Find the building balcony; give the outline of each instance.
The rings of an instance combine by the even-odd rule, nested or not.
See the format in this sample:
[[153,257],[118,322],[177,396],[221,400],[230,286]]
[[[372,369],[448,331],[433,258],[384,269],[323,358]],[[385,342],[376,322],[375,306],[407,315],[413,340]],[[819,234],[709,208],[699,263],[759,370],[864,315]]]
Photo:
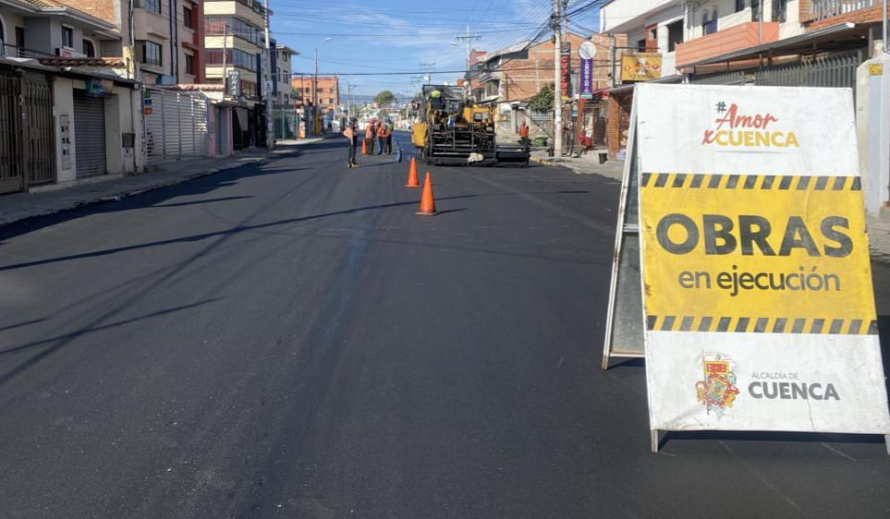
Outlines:
[[[681,43],[676,46],[676,67],[679,69],[683,67],[706,59],[766,43],[770,43],[778,40],[780,26],[779,22],[764,22],[760,24],[756,22],[746,22],[688,42]],[[762,38],[758,37],[758,25],[762,25]]]
[[[881,7],[881,3],[876,0],[810,0],[810,13],[802,13],[804,21],[815,22],[840,16],[849,15],[875,8],[876,7]],[[880,21],[880,14],[876,12],[877,16],[876,20]]]

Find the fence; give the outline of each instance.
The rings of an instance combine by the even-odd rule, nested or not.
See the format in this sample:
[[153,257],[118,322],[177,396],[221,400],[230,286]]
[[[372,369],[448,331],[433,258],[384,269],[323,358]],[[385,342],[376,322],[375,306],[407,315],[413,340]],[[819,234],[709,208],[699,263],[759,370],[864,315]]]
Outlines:
[[765,86],[801,86],[824,87],[845,87],[852,88],[855,95],[857,67],[863,62],[862,52],[858,51],[850,53],[822,57],[806,62],[784,65],[756,71],[755,76],[755,84]]
[[856,90],[856,77],[857,69],[863,60],[863,54],[861,50],[847,53],[820,57],[796,63],[762,68],[753,72],[753,76],[742,72],[730,72],[700,76],[693,76],[689,82],[696,84],[725,85],[737,85],[754,84],[760,86],[797,86],[820,87],[836,87],[851,88],[855,98]]
[[715,74],[704,76],[695,76],[690,82],[694,84],[713,85],[746,85],[749,81],[745,73],[741,72],[728,72],[726,73]]

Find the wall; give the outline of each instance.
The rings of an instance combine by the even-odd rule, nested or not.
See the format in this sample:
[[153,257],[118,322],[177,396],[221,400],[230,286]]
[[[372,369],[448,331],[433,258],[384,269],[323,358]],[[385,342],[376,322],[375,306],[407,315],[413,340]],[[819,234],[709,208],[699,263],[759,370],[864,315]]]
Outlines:
[[[856,121],[859,140],[860,164],[866,212],[873,217],[877,217],[883,204],[887,203],[890,198],[888,187],[890,183],[890,57],[881,53],[876,53],[876,57],[863,63],[857,70]],[[870,65],[882,65],[884,74],[874,76],[870,72]]]
[[25,23],[24,19],[20,14],[11,12],[7,10],[0,13],[0,19],[2,17],[4,33],[4,43],[10,45],[16,45],[15,36],[15,27],[25,27]]
[[117,3],[112,0],[62,0],[60,3],[78,10],[84,13],[113,24],[118,24],[119,20],[116,15],[120,13],[115,4]]
[[60,25],[52,23],[55,21],[48,18],[25,17],[24,23],[26,42],[29,49],[51,54],[55,54],[55,48],[59,48],[61,41]]
[[[76,160],[75,137],[74,133],[76,130],[73,119],[73,80],[56,76],[52,83],[54,130],[56,157],[56,169],[59,183],[72,181],[76,179]],[[63,169],[60,119],[61,115],[68,115],[70,134],[70,159],[68,169]]]
[[140,69],[150,74],[143,75],[146,83],[154,83],[157,75],[171,75],[170,52],[170,27],[167,17],[170,4],[161,0],[162,15],[158,15],[140,8],[134,10],[134,34],[135,40],[140,41],[148,40],[161,45],[162,66],[158,67],[141,64],[142,56],[142,50],[138,43],[135,50],[135,61],[140,63]]
[[[536,94],[541,88],[554,82],[554,44],[548,40],[530,48],[528,52],[528,59],[505,59],[501,66],[503,73],[503,79],[500,86],[502,102],[514,102],[527,100]],[[580,58],[577,51],[582,42],[589,41],[582,37],[569,33],[564,40],[571,44],[571,68],[574,73],[580,70]],[[598,53],[602,51],[601,47],[597,47]],[[604,51],[608,57],[608,48]]]
[[[637,28],[655,23],[651,21],[646,22],[646,18],[651,16],[651,13],[656,13],[672,6],[677,6],[681,4],[680,0],[615,0],[600,9],[600,19],[601,33],[629,33]],[[633,44],[637,40],[629,39]]]
[[122,148],[122,133],[138,133],[134,128],[133,112],[134,90],[127,87],[115,86],[113,96],[106,97],[104,101],[105,114],[106,170],[109,174],[130,174],[134,172],[136,167],[134,154],[135,148]]

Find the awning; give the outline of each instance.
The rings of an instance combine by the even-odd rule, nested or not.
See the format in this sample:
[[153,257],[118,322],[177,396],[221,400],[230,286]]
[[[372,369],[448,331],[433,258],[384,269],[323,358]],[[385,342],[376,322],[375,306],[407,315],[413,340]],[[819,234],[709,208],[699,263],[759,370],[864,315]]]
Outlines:
[[685,74],[674,74],[676,75],[667,76],[657,79],[649,81],[622,85],[608,90],[609,95],[617,94],[619,95],[631,92],[636,84],[648,83],[669,84],[680,83],[686,78]]

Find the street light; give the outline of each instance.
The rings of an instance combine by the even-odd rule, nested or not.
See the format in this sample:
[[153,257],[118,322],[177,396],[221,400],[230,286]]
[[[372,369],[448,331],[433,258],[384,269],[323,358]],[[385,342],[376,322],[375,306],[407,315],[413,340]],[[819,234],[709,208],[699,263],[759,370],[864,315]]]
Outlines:
[[[318,99],[318,48],[316,44],[314,55],[314,88],[313,86],[314,94],[313,96],[314,100],[314,105],[313,109],[314,115],[314,134],[319,135],[319,125],[318,114],[319,112]],[[328,42],[334,39],[331,37],[326,37],[323,42]]]

